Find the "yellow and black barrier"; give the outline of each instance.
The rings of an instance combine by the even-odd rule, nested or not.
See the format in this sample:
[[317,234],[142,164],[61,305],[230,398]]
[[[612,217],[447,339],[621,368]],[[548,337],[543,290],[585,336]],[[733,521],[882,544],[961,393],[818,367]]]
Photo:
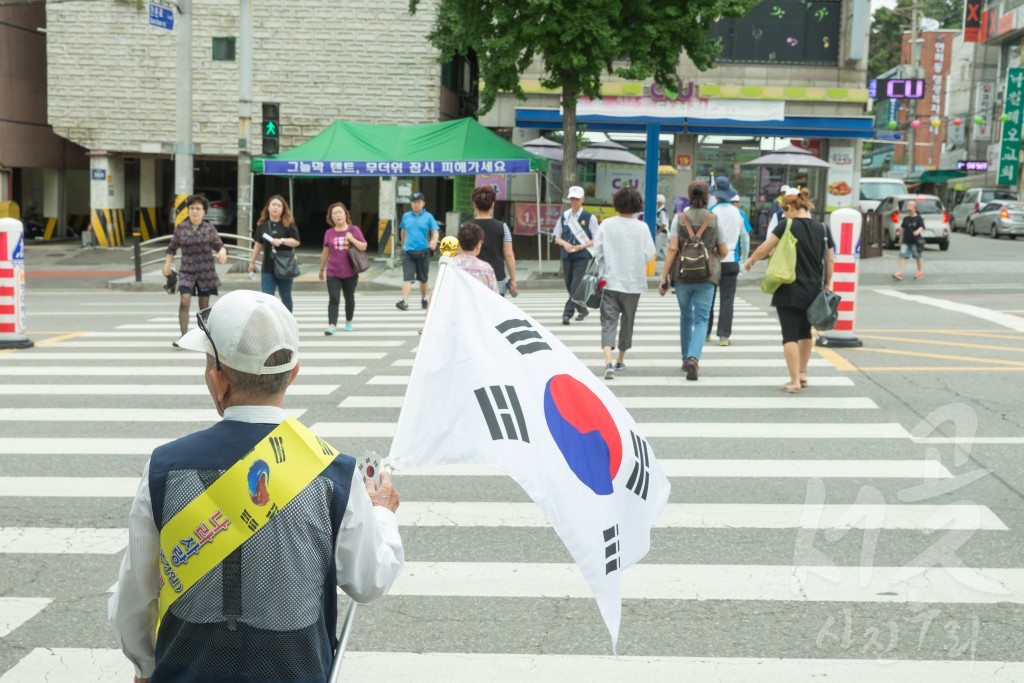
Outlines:
[[105,248],[121,246],[125,243],[124,209],[92,209],[90,225],[95,237],[98,246]]
[[58,218],[54,217],[45,217],[45,226],[43,239],[47,241],[52,239],[56,230]]
[[136,228],[143,241],[148,240],[158,236],[159,232],[156,207],[140,207],[137,211],[135,223]]
[[174,201],[174,214],[175,218],[173,224],[174,228],[188,218],[188,208],[186,202],[189,195],[180,194],[175,196]]

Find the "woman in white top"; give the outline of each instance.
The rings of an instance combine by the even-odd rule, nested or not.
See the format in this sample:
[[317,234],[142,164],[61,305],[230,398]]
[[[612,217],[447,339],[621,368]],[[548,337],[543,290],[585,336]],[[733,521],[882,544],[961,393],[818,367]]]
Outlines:
[[[602,346],[605,363],[605,379],[613,379],[615,370],[625,370],[624,359],[625,353],[632,345],[632,334],[640,294],[647,289],[646,268],[648,262],[655,257],[655,247],[649,225],[632,217],[643,209],[642,197],[637,190],[627,187],[616,192],[613,198],[613,206],[619,215],[603,220],[594,245],[594,258],[603,258],[603,278],[606,282],[601,307]],[[616,363],[612,365],[612,353],[618,327],[618,354]],[[620,315],[623,322],[619,328]]]

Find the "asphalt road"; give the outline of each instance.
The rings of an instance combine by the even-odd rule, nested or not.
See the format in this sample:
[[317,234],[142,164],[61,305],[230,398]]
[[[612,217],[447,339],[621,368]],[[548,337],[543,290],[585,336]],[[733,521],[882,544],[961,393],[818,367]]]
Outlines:
[[[862,262],[856,332],[864,347],[816,351],[808,390],[792,397],[777,390],[785,378],[775,319],[751,277],[743,279],[732,347],[707,346],[700,382],[685,382],[678,370],[677,304],[652,292],[642,297],[635,347],[610,387],[644,428],[672,485],[669,506],[652,533],[652,550],[640,565],[626,571],[618,657],[612,659],[606,627],[554,531],[530,521],[530,499],[508,478],[490,475],[397,474],[403,505],[399,512],[408,565],[391,595],[358,611],[346,661],[346,680],[586,680],[617,675],[665,680],[863,680],[1024,681],[1024,505],[1024,400],[1024,242],[956,235],[949,251],[927,250],[924,279],[893,282],[894,254]],[[0,681],[114,681],[132,676],[106,624],[106,601],[117,576],[130,497],[151,445],[200,428],[215,418],[196,357],[171,348],[176,300],[162,293],[121,293],[42,276],[29,280],[28,312],[35,349],[0,354]],[[353,334],[323,337],[325,294],[310,291],[295,297],[307,359],[286,407],[301,412],[301,421],[344,435],[330,440],[344,451],[387,453],[405,389],[423,313],[396,311],[393,294],[360,294]],[[598,320],[559,325],[561,293],[529,291],[514,300],[599,371]],[[493,503],[503,507],[492,526],[476,521]],[[438,523],[439,508],[453,516]]]

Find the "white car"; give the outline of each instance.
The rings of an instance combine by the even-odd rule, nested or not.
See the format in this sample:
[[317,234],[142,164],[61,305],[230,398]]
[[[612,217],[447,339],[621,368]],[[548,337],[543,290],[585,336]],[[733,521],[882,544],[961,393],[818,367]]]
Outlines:
[[908,190],[904,182],[900,179],[886,178],[860,178],[860,195],[855,207],[862,213],[874,212],[882,200],[890,196],[907,194]]
[[877,211],[883,215],[886,245],[890,248],[896,248],[898,238],[897,231],[907,214],[906,205],[912,201],[916,202],[919,215],[924,219],[925,227],[923,234],[926,242],[938,244],[940,250],[945,251],[949,249],[949,216],[939,198],[933,195],[915,194],[907,193],[886,198],[879,205]]
[[234,188],[205,188],[196,190],[196,194],[204,194],[209,202],[209,209],[204,217],[219,230],[230,231],[236,220],[236,205],[234,199],[236,192]]

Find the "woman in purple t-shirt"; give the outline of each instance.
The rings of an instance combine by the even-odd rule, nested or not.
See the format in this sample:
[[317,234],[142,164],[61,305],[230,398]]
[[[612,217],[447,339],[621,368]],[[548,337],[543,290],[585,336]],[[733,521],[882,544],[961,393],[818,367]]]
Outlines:
[[329,295],[328,312],[329,325],[324,330],[324,335],[332,335],[336,333],[340,297],[343,292],[345,301],[345,330],[351,331],[355,304],[354,294],[358,281],[358,273],[355,269],[349,256],[349,249],[354,248],[366,252],[367,243],[359,227],[351,224],[348,210],[342,202],[336,202],[327,209],[327,221],[332,227],[327,230],[324,237],[319,273],[319,280],[326,281]]

